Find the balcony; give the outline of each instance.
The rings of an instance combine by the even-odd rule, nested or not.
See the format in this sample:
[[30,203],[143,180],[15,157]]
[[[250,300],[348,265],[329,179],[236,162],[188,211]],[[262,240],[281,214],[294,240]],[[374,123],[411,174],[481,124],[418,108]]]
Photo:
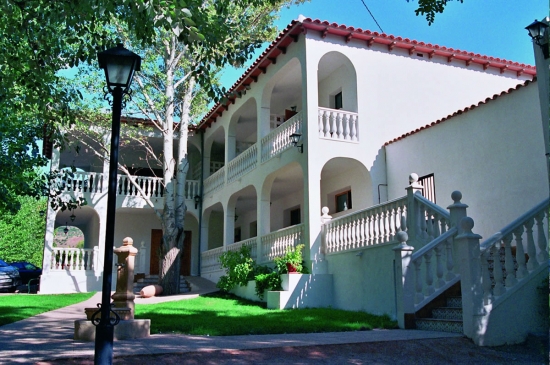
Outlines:
[[[132,196],[141,197],[140,188],[147,198],[159,198],[164,196],[164,187],[162,183],[163,179],[156,177],[135,176],[117,175],[117,189],[116,187],[117,196]],[[87,172],[75,172],[72,178],[58,182],[58,187],[62,192],[81,193],[94,194],[107,192],[107,174]],[[194,195],[199,195],[200,189],[200,184],[198,180],[187,180],[184,193],[186,200],[194,200]],[[130,181],[133,180],[139,185],[140,190]]]

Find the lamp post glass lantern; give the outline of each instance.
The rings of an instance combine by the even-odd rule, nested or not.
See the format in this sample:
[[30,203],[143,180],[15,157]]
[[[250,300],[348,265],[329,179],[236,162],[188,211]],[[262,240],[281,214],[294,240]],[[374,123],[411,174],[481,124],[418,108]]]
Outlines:
[[544,42],[549,26],[548,24],[541,21],[536,20],[524,29],[528,30],[529,35],[536,44],[541,48],[543,55],[544,59],[549,59],[549,49],[550,45],[549,45],[548,41]]
[[130,94],[130,87],[134,72],[140,70],[141,57],[134,53],[124,48],[122,44],[116,46],[98,54],[99,67],[104,70],[107,84],[106,97],[108,93],[112,94],[112,124],[110,154],[105,238],[104,253],[104,262],[102,288],[102,301],[98,311],[91,318],[96,327],[94,364],[112,364],[113,350],[114,327],[119,321],[118,315],[111,310],[111,284],[112,276],[115,220],[116,206],[116,187],[121,113],[124,94]]

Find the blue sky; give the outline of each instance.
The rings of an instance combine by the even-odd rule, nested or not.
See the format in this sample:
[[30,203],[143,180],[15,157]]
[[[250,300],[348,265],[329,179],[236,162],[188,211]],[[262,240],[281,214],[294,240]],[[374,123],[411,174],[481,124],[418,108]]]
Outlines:
[[[429,26],[424,17],[415,15],[414,11],[418,4],[416,0],[363,0],[369,8],[385,33],[410,39],[439,45],[527,64],[534,65],[532,42],[524,28],[536,19],[540,20],[549,14],[549,0],[464,0],[464,4],[457,1],[449,2],[444,12],[436,15],[435,23]],[[300,14],[312,18],[379,32],[380,30],[360,0],[312,0],[308,3],[283,9],[277,25],[279,29],[284,29],[293,19],[297,19]],[[231,69],[224,72],[222,83],[228,89],[246,69],[238,70]],[[265,47],[263,47],[257,52],[259,56]]]

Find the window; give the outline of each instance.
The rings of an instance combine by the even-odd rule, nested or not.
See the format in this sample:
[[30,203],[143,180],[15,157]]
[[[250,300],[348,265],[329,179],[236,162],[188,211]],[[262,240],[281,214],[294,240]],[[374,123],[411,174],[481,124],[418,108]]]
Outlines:
[[290,210],[290,224],[291,226],[296,225],[301,223],[301,213],[300,208],[298,208]]
[[341,193],[335,195],[335,200],[336,212],[341,212],[352,208],[351,190],[348,190]]
[[334,95],[334,103],[335,109],[342,109],[343,107],[342,94],[341,90],[340,92]]
[[434,173],[419,177],[418,183],[419,183],[424,187],[422,191],[422,195],[427,199],[434,203],[435,205],[436,201],[435,190],[435,186]]
[[242,228],[238,227],[234,229],[234,242],[240,242],[241,240],[241,229]]

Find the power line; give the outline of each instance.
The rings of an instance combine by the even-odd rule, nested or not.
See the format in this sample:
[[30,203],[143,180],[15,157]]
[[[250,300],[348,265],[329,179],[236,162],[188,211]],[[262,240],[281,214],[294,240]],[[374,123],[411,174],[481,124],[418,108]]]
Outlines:
[[384,33],[384,32],[379,24],[370,10],[366,4],[364,0],[361,0],[361,1],[366,9],[369,13],[372,18],[382,33]]

